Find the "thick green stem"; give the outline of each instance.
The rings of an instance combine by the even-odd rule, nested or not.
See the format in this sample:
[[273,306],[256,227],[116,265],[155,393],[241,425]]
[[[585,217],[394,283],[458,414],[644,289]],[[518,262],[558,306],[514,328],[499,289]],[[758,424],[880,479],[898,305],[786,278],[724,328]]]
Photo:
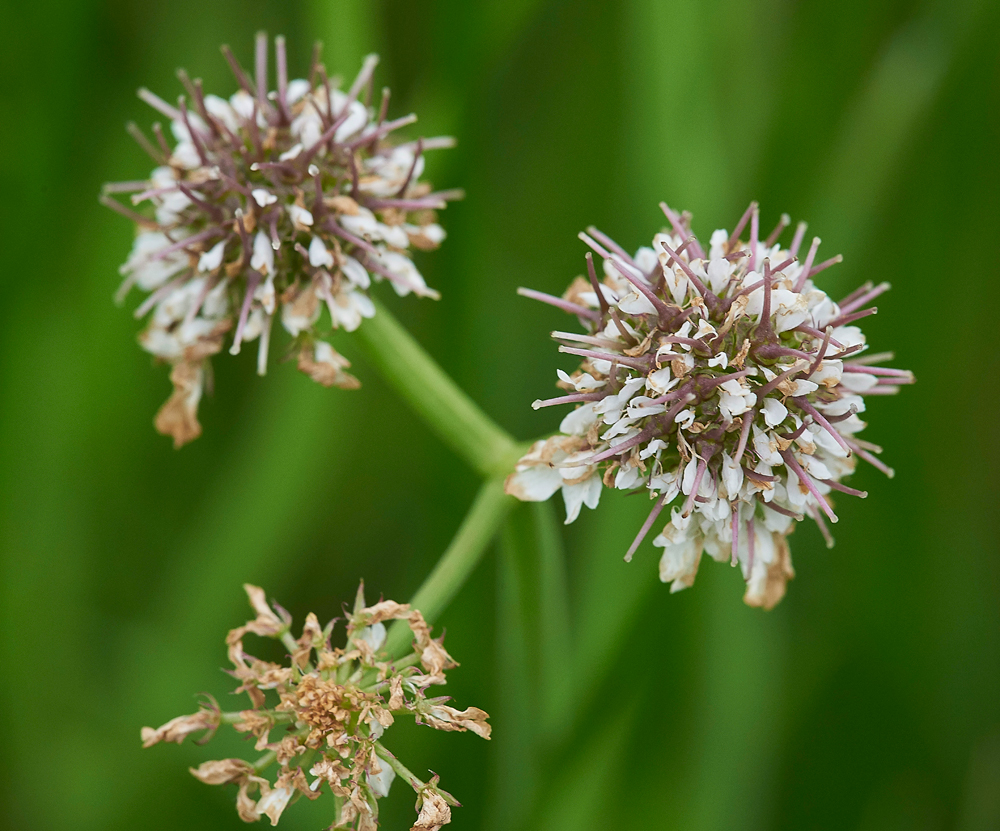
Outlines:
[[488,477],[508,472],[516,459],[517,443],[470,399],[423,349],[382,304],[375,300],[376,315],[359,328],[356,335],[365,348],[367,355],[384,377],[443,441],[479,472]]
[[[490,478],[482,485],[470,509],[449,546],[410,602],[413,607],[420,610],[428,621],[435,619],[456,594],[479,562],[486,549],[515,500],[504,494],[502,478]],[[385,648],[390,655],[404,654],[412,634],[408,626],[400,620],[390,629]]]

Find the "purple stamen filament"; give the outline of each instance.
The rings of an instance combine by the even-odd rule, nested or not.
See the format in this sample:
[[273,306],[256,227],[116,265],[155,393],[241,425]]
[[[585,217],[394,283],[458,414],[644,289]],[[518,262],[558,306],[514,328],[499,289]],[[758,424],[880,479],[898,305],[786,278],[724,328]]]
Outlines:
[[521,296],[543,302],[561,309],[572,314],[596,320],[600,318],[597,312],[593,310],[545,293],[526,288],[519,287],[516,292]]
[[[788,451],[780,451],[780,454],[790,468],[794,471],[796,475],[818,502],[823,510],[832,522],[836,523],[838,519],[826,499],[817,489],[812,479],[804,470],[795,458],[793,454]],[[793,486],[789,483],[789,487]]]
[[624,557],[625,562],[631,562],[633,556],[638,547],[646,536],[665,505],[664,500],[658,497],[654,506],[637,535],[630,546]]
[[813,407],[805,398],[800,396],[792,399],[800,408],[806,412],[837,441],[838,444],[850,455],[851,449],[843,437],[820,412]]
[[593,359],[608,361],[615,361],[625,366],[645,371],[648,367],[648,358],[636,358],[591,350],[579,349],[575,347],[560,345],[559,351],[565,353]]

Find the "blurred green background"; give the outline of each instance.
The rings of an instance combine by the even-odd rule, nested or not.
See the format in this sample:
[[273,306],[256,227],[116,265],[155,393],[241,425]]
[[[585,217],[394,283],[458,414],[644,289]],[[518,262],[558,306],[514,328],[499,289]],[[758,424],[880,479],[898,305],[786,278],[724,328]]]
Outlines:
[[[185,767],[247,749],[234,739],[139,750],[138,728],[193,710],[195,692],[214,692],[229,709],[223,635],[248,615],[240,583],[257,582],[295,614],[337,615],[363,575],[371,594],[406,600],[444,549],[478,482],[384,385],[347,338],[337,342],[365,384],[358,394],[324,389],[280,363],[262,380],[253,375],[254,350],[217,359],[216,395],[201,404],[205,436],[177,453],[150,423],[170,384],[134,342],[139,324],[111,301],[133,229],[96,203],[102,182],[143,177],[151,166],[122,127],[155,119],[133,93],[142,84],[171,99],[181,91],[173,70],[182,65],[221,95],[236,89],[217,47],[227,41],[247,63],[257,28],[288,35],[292,65],[301,74],[317,37],[330,70],[352,76],[368,50],[384,56],[376,81],[393,87],[393,114],[420,113],[412,135],[456,134],[459,148],[434,153],[431,180],[469,193],[443,215],[451,238],[419,264],[443,300],[393,302],[398,315],[477,401],[521,440],[554,428],[560,415],[528,404],[553,392],[559,358],[546,333],[568,322],[560,313],[514,295],[518,284],[559,293],[584,264],[577,231],[593,222],[633,250],[663,224],[657,200],[693,211],[699,232],[731,226],[754,197],[768,227],[786,210],[846,261],[823,275],[831,295],[844,295],[866,278],[894,283],[865,329],[875,349],[893,349],[920,382],[897,397],[873,401],[866,438],[884,444],[894,481],[864,467],[854,480],[871,498],[839,501],[835,550],[807,523],[791,539],[797,577],[773,613],[743,607],[737,573],[706,561],[694,589],[674,596],[656,581],[656,552],[647,544],[628,567],[620,559],[648,506],[609,493],[559,539],[533,545],[534,527],[552,518],[549,506],[523,508],[440,622],[461,668],[450,674],[448,692],[493,714],[495,740],[399,725],[386,740],[418,775],[432,768],[462,803],[454,829],[1000,829],[1000,455],[998,449],[1000,146],[1000,4],[983,1],[488,0],[291,2],[287,0],[42,0],[3,7],[0,182],[4,260],[0,334],[2,526],[2,815],[13,829],[237,829],[232,793],[195,782]],[[319,830],[330,822],[322,801],[291,806],[281,827]],[[412,798],[398,783],[382,812],[384,829],[409,827]]]

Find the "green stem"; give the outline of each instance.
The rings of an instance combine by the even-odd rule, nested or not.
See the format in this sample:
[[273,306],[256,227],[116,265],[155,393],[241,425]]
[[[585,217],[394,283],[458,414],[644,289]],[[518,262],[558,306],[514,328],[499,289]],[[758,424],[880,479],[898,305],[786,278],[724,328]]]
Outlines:
[[[219,714],[220,724],[226,724],[233,725],[242,723],[245,719],[244,713],[248,711],[224,711]],[[268,715],[272,718],[275,724],[284,724],[294,721],[293,714],[285,712],[279,712],[269,709],[250,711]]]
[[421,780],[399,761],[397,757],[386,748],[379,741],[374,742],[376,753],[380,759],[384,761],[393,769],[396,774],[407,782],[413,790],[419,793],[427,784]]
[[259,773],[268,767],[276,758],[276,751],[269,751],[261,756],[257,761],[253,763],[253,768],[256,773]]
[[[452,599],[475,568],[515,500],[504,494],[502,478],[491,478],[482,485],[470,509],[449,546],[409,603],[421,611],[427,621],[433,621]],[[389,655],[401,655],[408,647],[412,634],[405,622],[399,621],[390,630],[385,647]]]
[[289,652],[289,656],[294,655],[299,648],[299,646],[292,634],[286,629],[280,636],[280,640]]
[[442,440],[479,472],[485,476],[504,474],[513,467],[518,449],[517,442],[487,416],[454,382],[378,300],[374,300],[377,314],[357,330],[356,336],[363,345],[369,358],[385,378]]

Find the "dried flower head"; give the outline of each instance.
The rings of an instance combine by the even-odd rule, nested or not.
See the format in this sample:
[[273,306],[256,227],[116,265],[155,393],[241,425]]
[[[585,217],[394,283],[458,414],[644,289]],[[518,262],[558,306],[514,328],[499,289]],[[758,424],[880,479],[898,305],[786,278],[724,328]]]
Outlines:
[[[892,354],[863,355],[867,341],[855,322],[877,311],[867,305],[890,286],[867,283],[837,304],[812,283],[814,276],[842,258],[815,263],[820,238],[814,238],[803,263],[797,259],[807,226],[800,222],[788,250],[777,242],[790,221],[786,215],[766,240],[759,237],[757,204],[750,206],[731,235],[720,229],[712,235],[707,252],[690,230],[690,218],[660,204],[671,225],[632,256],[596,228],[579,236],[603,259],[603,280],[599,281],[591,253],[587,254],[588,279],[579,276],[561,298],[520,290],[577,316],[587,333],[554,332],[560,351],[584,358],[573,375],[559,371],[559,384],[568,394],[533,404],[535,408],[567,403],[577,405],[561,422],[560,434],[535,444],[507,480],[507,492],[525,501],[545,500],[561,488],[571,523],[584,505],[595,508],[603,485],[627,491],[647,489],[655,505],[624,558],[630,559],[666,505],[678,501],[654,545],[663,548],[659,575],[675,592],[693,584],[703,550],[715,559],[742,565],[747,604],[769,608],[780,600],[793,573],[787,539],[794,521],[810,515],[832,546],[824,517],[836,523],[830,492],[867,495],[842,483],[861,458],[891,476],[893,472],[873,455],[881,450],[857,437],[867,396],[892,394],[915,379],[909,371],[880,367]],[[749,242],[739,239],[749,222]]]
[[[122,299],[133,285],[148,293],[135,317],[151,316],[139,343],[155,357],[170,364],[174,392],[156,417],[156,427],[180,446],[201,434],[196,412],[212,357],[229,341],[232,355],[246,342],[258,339],[258,373],[266,372],[271,328],[276,315],[291,337],[299,368],[320,384],[352,389],[360,383],[346,371],[351,364],[321,337],[325,328],[353,330],[376,312],[368,293],[371,280],[388,280],[397,293],[436,297],[411,261],[410,249],[435,249],[445,237],[434,213],[461,192],[436,192],[421,180],[425,150],[453,145],[448,137],[393,144],[389,134],[416,119],[413,115],[386,121],[390,92],[383,90],[379,108],[369,106],[377,57],[371,55],[346,93],[328,77],[315,51],[308,79],[288,80],[284,39],[276,38],[277,91],[269,92],[267,37],[257,37],[255,76],[249,77],[226,46],[222,49],[241,88],[228,99],[203,94],[201,82],[178,72],[187,92],[175,107],[143,88],[138,96],[170,120],[173,147],[157,123],[152,142],[133,123],[129,130],[157,164],[148,180],[107,185],[101,201],[134,221],[139,229],[131,254],[120,270],[126,276],[118,296]],[[109,195],[131,193],[131,204],[148,208],[141,214]]]
[[[398,716],[413,716],[416,722],[447,731],[471,731],[488,740],[491,730],[486,712],[473,707],[460,711],[447,705],[448,697],[426,697],[429,686],[445,684],[445,671],[458,666],[443,647],[442,638],[434,639],[419,610],[389,600],[366,607],[361,587],[352,613],[347,616],[347,645],[334,648],[330,641],[334,621],[321,628],[315,615],[309,614],[298,640],[290,634],[291,618],[281,606],[269,605],[261,588],[245,585],[256,618],[229,632],[226,641],[233,675],[240,683],[236,691],[249,695],[250,709],[223,713],[213,699],[193,715],[174,718],[158,729],[143,728],[141,736],[145,748],[164,741],[180,742],[191,733],[208,730],[206,740],[224,723],[255,739],[254,749],[262,754],[254,761],[227,759],[206,762],[190,772],[206,784],[237,784],[237,813],[247,823],[267,816],[274,826],[289,802],[302,796],[316,800],[326,788],[335,796],[333,828],[375,829],[377,824],[379,798],[387,796],[393,780],[399,775],[418,793],[418,818],[413,829],[437,829],[450,821],[451,806],[459,805],[452,796],[439,788],[436,775],[424,783],[401,763],[379,740]],[[288,665],[257,659],[243,650],[246,634],[281,640],[289,651]],[[405,621],[413,633],[414,652],[398,658],[385,654],[386,621]],[[274,781],[263,773],[275,762],[278,768]]]

